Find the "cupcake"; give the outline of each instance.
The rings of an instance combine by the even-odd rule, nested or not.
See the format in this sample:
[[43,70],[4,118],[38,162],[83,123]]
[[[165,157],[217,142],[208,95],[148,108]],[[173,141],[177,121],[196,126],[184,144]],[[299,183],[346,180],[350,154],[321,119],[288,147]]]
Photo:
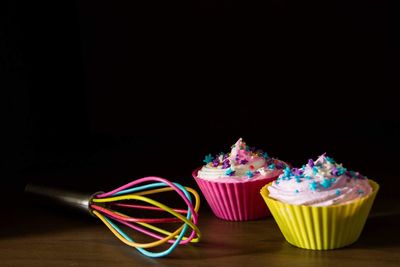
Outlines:
[[261,194],[265,201],[285,238],[291,244],[301,248],[317,250],[323,250],[339,248],[352,244],[359,238],[379,188],[378,184],[357,172],[349,171],[340,164],[336,163],[333,159],[324,154],[315,161],[311,160],[300,169],[295,168],[291,169],[286,168],[276,181],[270,183],[262,188]]
[[259,193],[261,188],[268,183],[276,179],[287,165],[283,162],[269,157],[266,152],[247,146],[245,142],[240,138],[231,148],[230,153],[221,153],[215,156],[207,155],[204,160],[205,165],[195,170],[192,174],[213,212],[219,218],[231,221],[242,221],[258,219],[267,216],[269,212],[262,199]]

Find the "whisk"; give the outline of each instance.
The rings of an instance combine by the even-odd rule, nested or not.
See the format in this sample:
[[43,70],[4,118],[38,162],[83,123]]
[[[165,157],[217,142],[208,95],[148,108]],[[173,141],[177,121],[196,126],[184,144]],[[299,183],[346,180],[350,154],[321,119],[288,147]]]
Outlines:
[[[166,179],[159,177],[150,176],[138,179],[131,182],[106,193],[100,192],[90,195],[75,192],[29,184],[25,187],[25,192],[47,197],[60,203],[86,211],[90,213],[101,220],[117,238],[127,245],[135,248],[144,255],[152,258],[167,256],[179,245],[199,242],[201,233],[197,225],[198,221],[198,212],[200,205],[200,198],[198,194],[194,189],[171,182]],[[161,193],[170,191],[175,191],[187,206],[187,209],[172,208],[149,197],[154,194]],[[120,209],[145,210],[155,212],[166,212],[171,217],[141,218],[136,218],[119,211],[113,209]],[[155,241],[144,243],[137,242],[119,227],[118,223],[153,238]],[[168,231],[155,225],[177,224],[181,224],[173,231]],[[171,244],[166,250],[159,252],[150,251],[149,248],[153,248],[167,243]],[[147,205],[132,203],[131,200],[142,202]],[[186,237],[185,234],[191,228],[190,234]]]

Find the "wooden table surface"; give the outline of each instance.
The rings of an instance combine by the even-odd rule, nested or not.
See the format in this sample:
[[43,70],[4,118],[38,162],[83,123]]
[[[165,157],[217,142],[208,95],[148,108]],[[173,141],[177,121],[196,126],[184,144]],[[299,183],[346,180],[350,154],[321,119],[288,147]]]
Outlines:
[[65,212],[63,209],[54,210],[40,206],[23,199],[12,206],[4,205],[0,233],[0,266],[38,266],[42,267],[51,266],[119,266],[261,266],[327,266],[341,267],[358,265],[363,267],[372,266],[400,266],[400,215],[394,207],[398,200],[376,201],[370,217],[358,242],[346,248],[329,251],[312,251],[300,249],[292,246],[285,241],[272,217],[250,222],[228,222],[215,218],[204,203],[200,213],[200,228],[203,234],[202,243],[178,247],[169,257],[157,259],[146,258],[133,249],[125,245],[115,238],[98,219],[87,216]]

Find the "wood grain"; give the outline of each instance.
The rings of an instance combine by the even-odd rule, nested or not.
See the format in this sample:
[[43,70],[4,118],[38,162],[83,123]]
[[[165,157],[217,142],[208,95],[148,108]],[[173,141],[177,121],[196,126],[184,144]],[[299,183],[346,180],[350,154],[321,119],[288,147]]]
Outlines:
[[[386,204],[389,200],[377,202],[360,239],[354,244],[346,248],[330,251],[310,251],[297,248],[292,246],[285,241],[276,224],[272,218],[249,222],[227,222],[215,218],[207,208],[203,207],[200,214],[200,227],[204,237],[200,244],[178,247],[168,258],[150,259],[142,256],[135,250],[121,243],[97,219],[80,214],[67,213],[63,210],[45,208],[25,200],[10,207],[4,207],[9,216],[2,216],[0,238],[0,266],[36,266],[40,267],[55,266],[94,266],[98,267],[109,266],[232,266],[307,266],[342,267],[359,265],[364,267],[373,266],[399,266],[400,260],[400,232],[397,227],[400,217],[399,212],[388,209],[391,205]],[[398,203],[397,200],[390,200],[390,203]]]

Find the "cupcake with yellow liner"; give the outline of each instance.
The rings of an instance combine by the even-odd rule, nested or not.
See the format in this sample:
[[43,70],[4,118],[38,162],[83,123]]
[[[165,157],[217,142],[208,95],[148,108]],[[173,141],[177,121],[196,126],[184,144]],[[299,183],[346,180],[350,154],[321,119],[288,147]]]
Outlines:
[[340,164],[336,163],[333,159],[324,154],[315,161],[311,160],[301,168],[285,169],[278,179],[268,184],[261,189],[261,194],[285,238],[290,244],[304,249],[323,250],[339,248],[352,244],[359,238],[379,188],[378,184],[357,172],[349,171]]
[[270,214],[259,193],[263,186],[276,179],[283,171],[287,164],[279,160],[269,157],[266,152],[250,147],[240,138],[231,148],[230,153],[221,153],[215,156],[207,155],[204,160],[205,165],[196,169],[192,174],[214,214],[219,218],[231,221],[245,221],[259,219]]

